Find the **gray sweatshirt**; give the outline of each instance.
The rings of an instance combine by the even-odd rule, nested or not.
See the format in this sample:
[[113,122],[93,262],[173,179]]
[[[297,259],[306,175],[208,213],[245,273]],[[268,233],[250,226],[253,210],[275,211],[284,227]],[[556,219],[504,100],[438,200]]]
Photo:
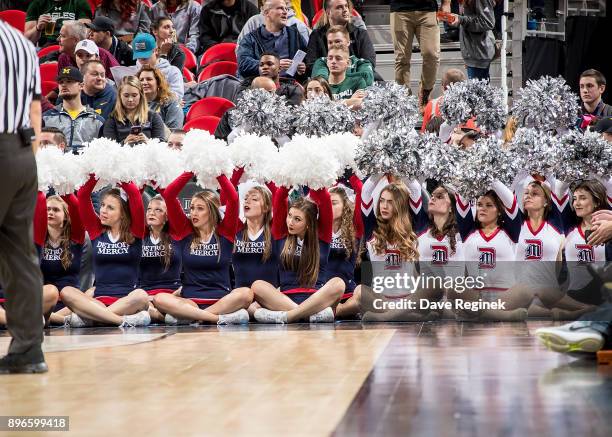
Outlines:
[[157,18],[166,16],[172,19],[176,31],[178,42],[183,44],[195,53],[197,49],[198,44],[199,28],[198,28],[201,10],[201,5],[194,1],[190,0],[186,5],[182,6],[173,13],[166,12],[165,6],[161,1],[156,3],[151,10],[151,18],[154,22]]
[[470,4],[463,3],[463,14],[459,15],[460,33],[459,37],[462,56],[467,66],[478,68],[488,68],[495,54],[495,38],[493,32],[495,24],[495,18],[494,14],[495,0],[472,0]]

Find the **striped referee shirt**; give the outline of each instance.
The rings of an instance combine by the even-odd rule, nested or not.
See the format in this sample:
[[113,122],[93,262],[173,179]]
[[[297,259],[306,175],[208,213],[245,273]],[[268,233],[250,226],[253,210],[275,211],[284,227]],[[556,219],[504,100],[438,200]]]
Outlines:
[[0,133],[17,133],[20,128],[30,128],[30,106],[32,101],[41,99],[41,86],[40,73],[36,51],[32,43],[25,38],[20,32],[0,19]]

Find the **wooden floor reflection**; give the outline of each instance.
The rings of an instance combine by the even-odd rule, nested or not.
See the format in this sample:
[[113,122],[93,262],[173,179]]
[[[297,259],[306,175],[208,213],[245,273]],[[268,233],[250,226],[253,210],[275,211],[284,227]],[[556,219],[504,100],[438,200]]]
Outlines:
[[612,427],[612,369],[549,352],[538,345],[532,331],[551,322],[480,324],[440,322],[432,323],[362,325],[358,323],[312,326],[186,327],[175,328],[155,327],[127,330],[109,329],[49,330],[48,375],[0,377],[0,415],[70,415],[71,432],[48,435],[100,436],[126,435],[222,436],[412,436],[608,436]]

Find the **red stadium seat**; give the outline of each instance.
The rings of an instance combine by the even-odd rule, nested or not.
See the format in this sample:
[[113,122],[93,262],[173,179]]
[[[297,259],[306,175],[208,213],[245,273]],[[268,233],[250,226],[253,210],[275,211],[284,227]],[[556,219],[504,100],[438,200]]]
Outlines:
[[220,121],[220,117],[210,116],[204,116],[195,118],[186,123],[182,128],[187,132],[192,129],[200,129],[208,131],[212,135],[213,135]]
[[25,30],[26,13],[20,10],[5,10],[0,12],[0,18],[18,30],[23,34]]
[[186,122],[190,121],[190,120],[204,116],[213,116],[221,118],[225,112],[236,106],[230,101],[221,97],[206,97],[201,99],[191,106],[186,116]]
[[219,61],[211,64],[204,68],[198,77],[198,82],[201,82],[210,78],[216,76],[224,74],[236,75],[238,67],[237,63],[233,62],[225,61]]
[[220,43],[213,46],[206,50],[202,57],[200,62],[200,66],[205,66],[213,62],[222,61],[228,61],[236,63],[237,62],[236,53],[236,47],[237,47],[235,43]]
[[195,76],[190,70],[185,67],[183,67],[182,71],[183,77],[185,82],[191,82],[196,80]]
[[195,54],[188,48],[184,45],[180,44],[181,49],[185,55],[185,60],[184,67],[194,72],[197,68],[197,60]]
[[102,2],[98,0],[87,0],[89,5],[91,9],[92,17],[94,16],[97,6]]
[[42,95],[45,96],[58,87],[58,83],[54,81],[53,81],[45,80],[47,81],[42,81],[41,85],[42,91]]
[[41,49],[37,54],[39,59],[53,52],[61,50],[59,45],[50,45]]
[[153,6],[152,2],[150,1],[152,0],[142,0],[142,4],[143,3],[150,8],[154,7]]
[[41,81],[55,81],[57,77],[58,73],[58,65],[57,61],[52,63],[46,63],[40,65],[40,71]]
[[[313,28],[325,12],[323,9],[320,9],[315,15],[312,20],[312,28]],[[352,15],[354,17],[361,17],[359,13],[354,9],[353,8]]]

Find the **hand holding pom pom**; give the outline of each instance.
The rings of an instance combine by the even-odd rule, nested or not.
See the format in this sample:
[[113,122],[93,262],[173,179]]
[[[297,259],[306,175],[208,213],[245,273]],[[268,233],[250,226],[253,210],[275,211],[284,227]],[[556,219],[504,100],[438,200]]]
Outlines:
[[269,135],[272,137],[281,137],[290,133],[291,127],[291,115],[286,103],[285,98],[269,92],[263,89],[250,89],[244,91],[239,98],[235,108],[230,112],[230,123],[233,128],[240,126],[248,132],[254,133],[260,135]]
[[230,154],[235,167],[244,168],[244,174],[241,180],[254,179],[263,182],[270,179],[267,173],[268,163],[275,159],[279,151],[269,136],[260,136],[253,134],[243,134],[235,139],[229,146]]
[[327,135],[338,132],[350,132],[354,129],[355,119],[353,113],[348,107],[341,102],[328,100],[330,99],[324,96],[306,100],[300,105],[295,108],[293,124],[294,130],[296,134],[303,134],[309,136],[320,136]]
[[231,176],[234,166],[230,157],[230,153],[229,149],[224,141],[217,139],[208,132],[203,130],[193,129],[186,134],[181,152],[182,163],[184,170],[192,172],[197,176],[199,186],[211,188],[217,187],[217,177],[223,174],[229,177]]

